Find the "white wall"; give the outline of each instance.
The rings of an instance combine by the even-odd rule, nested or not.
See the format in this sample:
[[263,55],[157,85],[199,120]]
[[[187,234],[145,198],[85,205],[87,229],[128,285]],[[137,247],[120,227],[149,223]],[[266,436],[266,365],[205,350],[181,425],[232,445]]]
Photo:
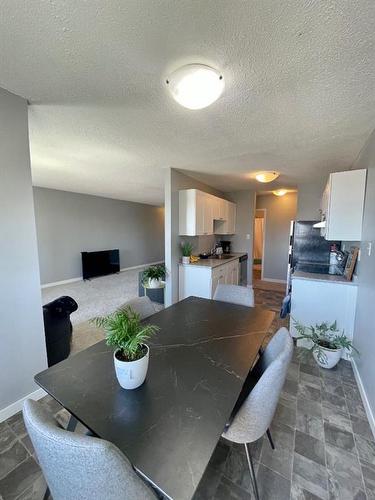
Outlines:
[[164,211],[161,207],[88,195],[41,188],[34,188],[35,213],[39,254],[41,282],[43,284],[65,280],[82,276],[81,263],[81,252],[119,248],[121,269],[164,260]]
[[0,309],[0,419],[6,418],[6,408],[37,389],[32,377],[47,366],[43,325],[37,249],[31,179],[29,151],[27,101],[4,90],[0,89]]
[[165,299],[165,305],[168,306],[178,301],[178,266],[181,256],[179,229],[179,190],[186,189],[198,189],[220,197],[224,197],[223,193],[220,192],[207,185],[196,180],[183,173],[172,168],[166,169],[165,186],[165,259],[167,274],[166,278]]
[[297,193],[289,193],[281,197],[276,196],[272,194],[257,196],[256,205],[256,209],[266,209],[264,239],[265,237],[265,250],[262,263],[263,269],[263,278],[265,279],[285,281],[287,276],[288,255],[290,228],[291,221],[296,219],[297,209]]
[[[356,316],[354,335],[354,344],[360,352],[360,356],[355,358],[355,362],[368,403],[370,412],[374,417],[375,413],[375,320],[374,312],[375,295],[375,130],[368,140],[353,168],[357,169],[368,168],[361,246],[361,259],[358,274],[358,292]],[[370,242],[372,246],[372,251],[370,257],[367,250]],[[370,421],[375,424],[370,415]]]

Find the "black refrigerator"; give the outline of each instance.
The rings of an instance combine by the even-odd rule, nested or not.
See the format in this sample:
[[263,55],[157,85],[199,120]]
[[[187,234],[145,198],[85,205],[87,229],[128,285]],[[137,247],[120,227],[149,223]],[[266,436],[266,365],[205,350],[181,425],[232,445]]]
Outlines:
[[314,273],[328,274],[329,270],[330,250],[334,242],[339,250],[342,242],[327,241],[320,233],[320,229],[312,227],[319,221],[293,221],[291,225],[288,267],[288,289],[290,285],[290,278],[292,271],[302,271]]

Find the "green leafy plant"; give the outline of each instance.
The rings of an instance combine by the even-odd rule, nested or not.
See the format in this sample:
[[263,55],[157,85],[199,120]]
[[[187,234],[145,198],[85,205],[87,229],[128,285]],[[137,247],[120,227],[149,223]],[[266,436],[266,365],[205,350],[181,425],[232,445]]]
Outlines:
[[155,279],[156,280],[161,280],[165,278],[165,274],[166,272],[164,263],[159,265],[150,266],[143,271],[143,282],[145,283],[149,280]]
[[94,318],[92,321],[96,326],[104,329],[106,333],[106,341],[107,345],[116,347],[118,351],[115,356],[122,361],[134,361],[143,357],[146,353],[146,349],[145,342],[160,329],[156,325],[142,324],[139,314],[134,311],[130,306],[128,306],[113,313],[107,316]]
[[319,362],[325,365],[327,358],[324,348],[333,350],[342,349],[346,349],[351,357],[354,350],[357,354],[359,354],[358,350],[354,347],[352,343],[344,333],[344,331],[340,332],[337,327],[337,322],[330,324],[328,322],[324,322],[314,325],[306,326],[296,320],[293,319],[294,325],[298,334],[296,340],[303,339],[311,341],[312,345],[310,349],[305,349],[304,354],[315,353]]
[[182,253],[184,257],[190,257],[192,254],[193,249],[193,245],[189,242],[185,242],[181,244],[182,249]]

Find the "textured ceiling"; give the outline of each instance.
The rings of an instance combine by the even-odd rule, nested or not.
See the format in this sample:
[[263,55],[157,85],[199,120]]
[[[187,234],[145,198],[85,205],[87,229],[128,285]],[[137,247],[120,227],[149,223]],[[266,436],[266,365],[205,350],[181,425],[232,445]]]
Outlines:
[[[48,1],[0,0],[0,86],[30,100],[30,133],[33,181],[36,185],[151,203],[163,202],[163,168],[168,166],[190,170],[193,175],[222,190],[245,189],[254,183],[247,175],[253,170],[276,169],[283,174],[273,186],[294,186],[300,182],[315,179],[331,171],[350,167],[375,123],[375,0],[346,1],[280,0],[132,0]],[[221,98],[210,107],[199,111],[189,111],[172,100],[163,83],[165,76],[180,65],[194,62],[210,64],[221,70],[227,86]]]

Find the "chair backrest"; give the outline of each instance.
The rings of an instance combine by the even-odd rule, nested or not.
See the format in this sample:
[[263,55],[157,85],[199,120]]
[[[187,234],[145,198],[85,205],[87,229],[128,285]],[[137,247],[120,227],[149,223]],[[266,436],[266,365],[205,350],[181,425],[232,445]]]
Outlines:
[[225,438],[238,443],[248,443],[256,441],[264,434],[271,424],[285,380],[288,367],[293,355],[293,342],[288,333],[288,338],[285,347],[269,365],[235,416],[232,423],[224,435]]
[[136,312],[140,315],[141,319],[144,319],[156,313],[155,307],[149,297],[143,296],[144,297],[139,297],[131,300],[123,304],[119,309],[122,309],[129,306]]
[[259,365],[260,371],[261,375],[266,369],[285,349],[293,351],[293,342],[290,335],[289,331],[284,326],[276,332],[262,353],[258,362],[257,365]]
[[24,421],[37,455],[38,459],[52,496],[54,500],[89,500],[94,498],[110,500],[146,499],[155,500],[155,494],[138,476],[125,456],[110,442],[96,438],[67,431],[59,428],[53,417],[46,413],[41,403],[27,399],[24,404],[23,413]]
[[242,286],[234,285],[219,284],[216,288],[214,295],[214,300],[247,306],[248,307],[254,307],[254,292],[252,288]]

